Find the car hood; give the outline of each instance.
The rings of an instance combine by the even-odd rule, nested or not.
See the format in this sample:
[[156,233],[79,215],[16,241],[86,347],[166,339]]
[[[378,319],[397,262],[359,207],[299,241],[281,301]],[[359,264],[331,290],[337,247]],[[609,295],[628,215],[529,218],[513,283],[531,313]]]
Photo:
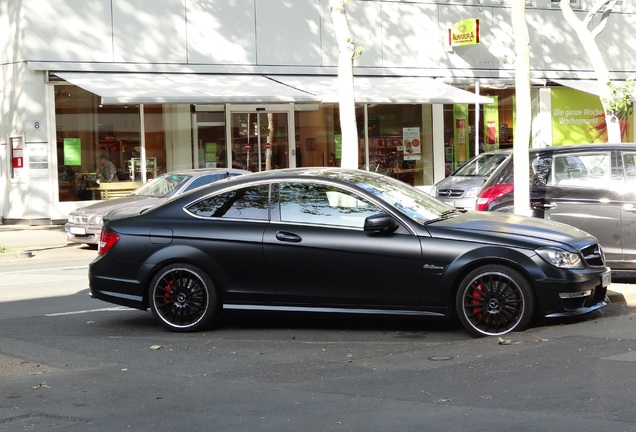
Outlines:
[[485,183],[488,178],[487,176],[449,176],[436,184],[436,190],[445,189],[455,189],[468,190],[475,187],[481,187]]
[[125,197],[109,200],[100,201],[94,204],[85,207],[79,208],[71,212],[71,215],[104,215],[110,211],[128,207],[134,207],[136,208],[143,207],[147,208],[152,207],[166,200],[166,198],[142,196],[140,195],[130,195]]
[[568,249],[567,245],[576,249],[580,249],[593,243],[597,243],[597,239],[588,233],[568,225],[551,221],[512,214],[468,211],[457,216],[436,222],[426,226],[432,236],[445,238],[470,239],[481,242],[495,244],[505,244],[519,247],[534,248],[542,246],[554,246]]

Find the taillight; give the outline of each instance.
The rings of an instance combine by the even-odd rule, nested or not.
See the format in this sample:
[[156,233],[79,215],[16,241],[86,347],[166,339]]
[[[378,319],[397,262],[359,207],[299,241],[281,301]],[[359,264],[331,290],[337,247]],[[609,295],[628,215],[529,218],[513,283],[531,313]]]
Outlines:
[[502,196],[507,194],[513,191],[514,186],[511,184],[499,184],[489,187],[482,192],[477,199],[475,210],[480,211],[484,211],[488,210],[488,206],[495,200]]
[[102,231],[100,237],[98,248],[98,255],[104,255],[109,250],[119,241],[120,237],[115,233]]

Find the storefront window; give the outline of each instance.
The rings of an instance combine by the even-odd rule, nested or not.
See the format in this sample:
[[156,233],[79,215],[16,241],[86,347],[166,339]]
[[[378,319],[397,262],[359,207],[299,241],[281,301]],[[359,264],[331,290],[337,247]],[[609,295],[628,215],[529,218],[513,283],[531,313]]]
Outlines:
[[[369,170],[381,172],[412,185],[423,185],[431,182],[427,173],[432,167],[432,141],[431,137],[432,122],[430,111],[420,104],[403,105],[376,105],[367,107],[368,117],[368,136]],[[358,110],[358,127],[360,131],[361,154],[364,155],[364,118],[362,110]]]
[[[512,147],[513,135],[514,89],[483,89],[481,95],[494,99],[492,104],[480,106],[479,124],[475,126],[475,105],[464,104],[444,105],[445,172],[447,176],[477,153],[499,149]],[[474,92],[474,88],[470,88],[466,91]],[[477,146],[475,139],[477,135],[478,141]]]
[[[55,86],[55,102],[57,141],[57,156],[59,195],[59,201],[71,201],[100,199],[99,183],[141,182],[141,167],[140,110],[139,105],[121,106],[101,106],[99,97],[77,87],[68,85]],[[165,161],[164,138],[161,105],[144,106],[145,147],[146,161],[146,178],[149,179],[165,171]]]
[[336,131],[334,128],[334,122],[339,114],[335,106],[327,104],[310,104],[306,105],[296,105],[295,110],[295,120],[296,164],[298,167],[321,166],[339,166],[340,161],[336,159]]
[[[401,105],[368,105],[368,147],[365,141],[364,120],[364,105],[356,105],[356,110],[359,144],[359,168],[366,169],[367,154],[368,150],[369,170],[384,173],[413,185],[432,184],[432,141],[431,137],[432,121],[429,106],[417,104]],[[340,166],[342,145],[339,112],[337,105],[322,104],[297,107],[295,122],[296,126],[296,157],[298,166]]]

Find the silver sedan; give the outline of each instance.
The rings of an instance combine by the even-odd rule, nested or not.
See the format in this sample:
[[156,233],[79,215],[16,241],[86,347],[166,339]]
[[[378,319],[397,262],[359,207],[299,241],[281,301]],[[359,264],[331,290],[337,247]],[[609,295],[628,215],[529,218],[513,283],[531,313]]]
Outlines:
[[184,193],[204,185],[223,179],[249,173],[249,171],[238,169],[211,168],[207,169],[196,169],[176,171],[161,175],[143,185],[127,196],[110,200],[100,201],[94,204],[74,210],[70,213],[65,228],[69,242],[87,244],[93,248],[97,248],[104,217],[109,211],[127,207],[133,207],[150,208],[170,198]]

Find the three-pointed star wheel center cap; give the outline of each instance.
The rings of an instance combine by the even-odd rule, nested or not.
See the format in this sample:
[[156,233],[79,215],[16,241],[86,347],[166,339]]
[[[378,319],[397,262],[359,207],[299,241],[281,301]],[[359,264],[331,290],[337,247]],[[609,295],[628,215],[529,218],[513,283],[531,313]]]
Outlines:
[[488,302],[488,308],[491,313],[499,312],[500,308],[500,304],[498,299],[494,298],[490,298]]
[[176,298],[176,302],[180,305],[184,305],[186,303],[187,299],[187,295],[184,293],[179,293]]

